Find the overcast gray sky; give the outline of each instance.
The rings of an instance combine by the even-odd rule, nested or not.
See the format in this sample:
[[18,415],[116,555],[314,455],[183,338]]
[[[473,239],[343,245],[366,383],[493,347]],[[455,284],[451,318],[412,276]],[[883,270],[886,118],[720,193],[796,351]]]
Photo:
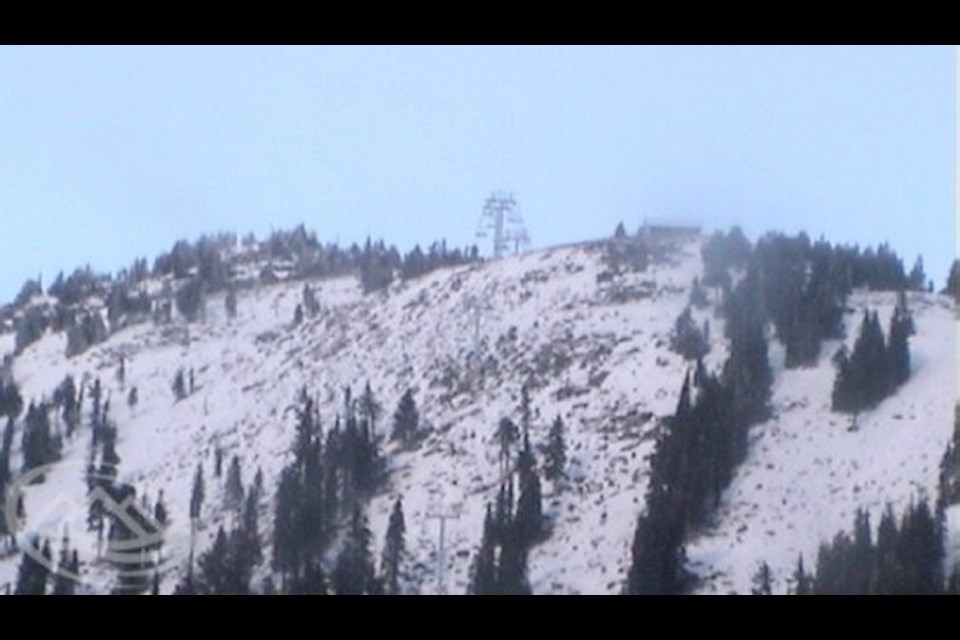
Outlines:
[[889,241],[910,265],[920,252],[940,288],[955,250],[955,56],[953,47],[27,47],[0,46],[0,301],[10,301],[24,280],[41,272],[47,285],[57,273],[89,262],[97,270],[116,271],[141,255],[151,259],[178,239],[221,230],[263,233],[304,222],[324,240],[359,241],[371,233],[405,249],[444,236],[455,246],[471,244],[484,199],[493,189],[514,191],[536,247],[608,235],[620,219],[633,229],[645,219],[696,221],[709,228],[741,224],[750,236],[772,228],[863,245]]

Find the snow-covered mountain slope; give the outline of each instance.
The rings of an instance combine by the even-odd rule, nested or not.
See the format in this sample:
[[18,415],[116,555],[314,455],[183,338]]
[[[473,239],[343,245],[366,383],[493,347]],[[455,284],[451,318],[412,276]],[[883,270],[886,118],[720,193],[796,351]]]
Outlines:
[[[363,295],[354,277],[313,281],[323,311],[295,327],[292,321],[303,283],[284,283],[240,292],[237,319],[226,320],[222,296],[210,298],[205,324],[131,327],[73,359],[65,359],[65,336],[48,334],[15,359],[14,374],[26,400],[49,396],[68,372],[78,379],[102,378],[118,429],[119,476],[153,498],[162,490],[173,521],[166,537],[162,592],[170,592],[185,568],[191,538],[188,511],[194,469],[203,462],[208,488],[196,549],[206,549],[224,515],[222,481],[212,478],[214,448],[241,457],[245,484],[262,467],[267,489],[259,528],[270,541],[276,481],[291,455],[297,395],[303,386],[318,397],[323,426],[331,427],[347,384],[358,394],[367,380],[386,411],[375,431],[384,436],[400,396],[411,387],[429,436],[413,451],[401,451],[385,441],[390,477],[367,509],[375,544],[381,546],[392,500],[403,495],[414,590],[425,594],[437,592],[438,521],[427,516],[442,510],[458,517],[446,520],[445,565],[447,591],[464,593],[487,502],[494,500],[500,478],[495,430],[503,416],[519,421],[520,386],[529,381],[534,415],[530,439],[541,445],[556,414],[566,422],[569,484],[561,492],[545,482],[543,508],[552,521],[552,536],[531,551],[528,568],[534,593],[617,593],[623,586],[637,514],[641,513],[657,418],[673,412],[687,365],[667,347],[674,320],[687,305],[691,280],[702,271],[698,244],[690,242],[667,262],[653,263],[646,271],[607,278],[602,245],[588,244],[541,251],[484,264],[440,270],[379,293]],[[746,591],[756,563],[766,559],[783,585],[800,551],[811,565],[818,543],[850,525],[857,504],[879,510],[887,500],[901,507],[920,491],[935,493],[937,466],[952,430],[954,384],[953,306],[943,297],[916,294],[910,301],[919,333],[911,341],[914,375],[897,394],[860,419],[857,431],[847,431],[848,421],[829,411],[833,345],[825,345],[818,368],[784,372],[780,347],[770,349],[775,371],[774,419],[751,430],[751,451],[725,495],[714,525],[689,541],[690,566],[705,577],[702,592]],[[95,562],[96,538],[87,531],[84,474],[90,432],[83,428],[43,484],[27,487],[25,502],[30,521],[57,542],[66,527],[85,564],[85,581],[107,591],[113,572]],[[716,369],[726,356],[721,320],[709,309],[693,314],[698,322],[711,321],[712,349],[705,363]],[[894,305],[892,294],[856,294],[850,305],[878,308],[885,325]],[[196,393],[176,403],[170,385],[179,368],[194,369]],[[17,558],[0,559],[0,584],[15,580]],[[122,353],[127,361],[125,389],[114,376]],[[139,404],[127,407],[125,390],[138,387]],[[849,315],[846,320],[852,342],[860,315]],[[17,436],[13,458],[16,467],[21,461]]]

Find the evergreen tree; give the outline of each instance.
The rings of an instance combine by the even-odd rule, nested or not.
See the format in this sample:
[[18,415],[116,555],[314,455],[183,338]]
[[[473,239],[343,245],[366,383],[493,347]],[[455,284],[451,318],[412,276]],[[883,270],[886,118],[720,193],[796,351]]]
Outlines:
[[333,581],[334,590],[339,595],[359,595],[371,593],[374,589],[375,574],[370,549],[370,539],[371,535],[360,507],[356,505],[354,509],[349,530],[345,544],[337,558]]
[[709,350],[709,346],[699,328],[692,318],[690,309],[688,306],[677,318],[671,338],[671,349],[688,360],[696,360],[704,356]]
[[529,389],[529,384],[524,384],[521,388],[520,412],[522,432],[525,438],[528,437],[532,421],[532,416],[531,403]]
[[877,313],[868,314],[862,337],[855,346],[851,359],[851,364],[860,371],[859,382],[861,383],[866,407],[873,406],[881,400],[889,391],[891,387],[890,369],[888,363],[886,343]]
[[243,506],[244,492],[241,476],[240,461],[238,457],[234,456],[231,461],[227,474],[226,482],[224,490],[224,509],[238,514]]
[[254,477],[253,487],[250,493],[253,497],[254,504],[258,505],[260,500],[263,495],[264,476],[261,468],[259,466]]
[[242,520],[237,534],[239,555],[252,566],[259,565],[263,559],[258,520],[258,500],[257,493],[251,490],[247,495],[244,505]]
[[213,546],[197,560],[200,571],[200,577],[204,591],[213,595],[228,595],[232,594],[231,576],[229,574],[229,548],[227,536],[224,528],[220,525]]
[[511,530],[514,520],[514,490],[513,475],[509,474],[501,483],[496,502],[494,518],[493,522],[494,526],[495,540],[497,545],[502,545],[505,537],[511,534]]
[[44,403],[36,405],[30,403],[24,423],[24,430],[22,447],[23,455],[23,470],[26,471],[55,462],[60,459],[61,440],[52,433],[49,417],[49,407]]
[[16,595],[45,595],[51,559],[52,557],[48,540],[45,540],[41,549],[38,539],[34,538],[28,544],[45,559],[45,562],[40,562],[34,558],[32,554],[23,552],[14,593]]
[[936,595],[942,592],[943,584],[943,528],[932,512],[926,500],[920,500],[916,505],[906,511],[902,521],[900,543],[900,553],[903,564],[910,569],[910,593],[924,595]]
[[67,437],[70,438],[79,425],[80,419],[80,412],[77,397],[76,385],[72,376],[68,375],[55,391],[53,401],[56,406],[62,407],[62,416],[66,429]]
[[507,528],[508,535],[503,536],[497,570],[497,593],[501,595],[531,595],[532,591],[527,576],[527,557],[525,545],[514,528]]
[[955,301],[960,302],[960,260],[956,259],[952,263],[946,282],[946,287],[940,292],[943,294],[954,296]]
[[536,462],[528,437],[524,435],[524,446],[518,459],[518,464],[520,491],[514,525],[517,541],[522,548],[526,549],[539,539],[543,533],[542,494],[540,482],[536,467]]
[[23,409],[23,401],[17,385],[13,380],[7,380],[0,376],[0,417],[15,418],[19,416]]
[[846,566],[847,561],[850,557],[853,543],[846,533],[841,532],[837,534],[831,544],[821,544],[818,552],[817,567],[814,582],[814,595],[853,595],[852,582]]
[[194,478],[190,503],[190,518],[195,523],[199,520],[201,513],[201,508],[204,500],[205,494],[203,473],[202,462],[197,467]]
[[228,319],[232,320],[236,318],[237,314],[237,294],[236,289],[232,284],[228,289],[225,298],[225,308]]
[[785,360],[785,367],[791,369],[800,367],[815,366],[818,359],[820,347],[820,337],[816,317],[817,309],[813,300],[807,300],[805,295],[794,307],[793,313],[784,328]]
[[803,563],[802,553],[798,558],[797,566],[793,576],[795,587],[794,595],[811,595],[812,590],[810,585],[811,580],[809,576],[805,571]]
[[908,341],[912,322],[899,305],[895,310],[891,323],[889,334],[889,342],[887,352],[888,356],[891,382],[893,387],[899,386],[906,382],[910,375],[910,357]]
[[555,483],[565,476],[566,454],[566,447],[564,437],[564,425],[559,413],[552,424],[549,434],[544,465],[545,478]]
[[[632,561],[625,590],[628,595],[659,595],[677,594],[681,592],[684,580],[684,572],[683,567],[685,555],[678,526],[671,520],[666,511],[666,499],[657,498],[649,504],[647,512],[639,517],[632,546]],[[647,492],[652,496],[658,495],[663,488],[656,488]]]
[[927,281],[926,275],[924,269],[922,256],[918,256],[914,264],[908,277],[910,289],[916,291],[924,291]]
[[857,405],[852,396],[855,383],[854,378],[854,372],[845,347],[841,346],[835,355],[833,359],[836,370],[836,375],[833,386],[831,398],[833,411],[846,412],[854,412]]
[[404,536],[405,532],[405,525],[401,499],[398,497],[394,504],[389,521],[386,536],[381,564],[382,581],[386,595],[400,595],[400,584],[401,566],[405,550]]
[[766,562],[762,562],[753,577],[752,595],[772,595],[772,577],[770,569]]
[[372,439],[376,440],[376,423],[382,411],[382,408],[376,399],[372,391],[368,380],[365,386],[364,391],[360,399],[360,407],[361,415],[368,421]]
[[299,525],[302,507],[302,494],[297,469],[287,466],[282,471],[275,504],[273,548],[273,568],[280,571],[285,580],[286,575],[298,576],[301,560],[301,534]]
[[339,417],[333,427],[327,435],[326,442],[323,451],[322,488],[323,496],[323,511],[330,520],[336,517],[340,509],[340,477],[338,473],[339,462],[342,458],[341,451],[341,436],[339,424]]
[[203,318],[203,302],[204,288],[203,281],[198,277],[190,279],[179,288],[176,293],[175,299],[177,310],[188,322],[194,322]]
[[158,498],[153,510],[153,515],[154,519],[161,527],[165,527],[169,522],[169,517],[166,505],[164,501],[163,489],[158,493]]
[[15,344],[15,355],[21,354],[27,347],[40,339],[46,330],[48,325],[48,320],[41,307],[29,307],[22,317],[18,319],[16,323]]
[[79,576],[79,562],[76,550],[71,553],[69,546],[69,540],[68,535],[64,534],[56,573],[52,595],[74,595],[77,577]]
[[185,378],[185,374],[183,368],[180,368],[176,373],[171,387],[176,400],[179,401],[185,399],[187,395],[187,392]]
[[349,421],[355,416],[355,405],[352,394],[352,387],[348,385],[343,388],[344,393],[343,398],[344,412],[344,416],[347,421]]
[[[0,446],[0,504],[5,511],[7,502],[7,486],[11,477],[10,458],[10,449],[12,444],[13,434],[13,417],[7,419],[7,421],[3,436],[2,446]],[[4,515],[0,515],[0,541],[11,534],[8,527],[7,517]]]
[[419,428],[419,416],[413,396],[412,390],[408,389],[404,394],[401,399],[394,417],[394,422],[392,434],[392,439],[397,440],[408,446],[415,438]]
[[102,388],[99,376],[95,380],[91,389],[91,405],[90,424],[94,434],[95,444],[99,433],[99,428],[102,421],[101,411],[102,395]]
[[864,594],[870,593],[874,588],[875,579],[874,572],[874,546],[872,540],[872,528],[870,523],[869,514],[866,510],[858,509],[855,516],[853,544],[847,570],[848,574],[847,580],[853,593]]
[[256,553],[259,549],[254,549],[248,532],[241,526],[234,529],[228,536],[227,573],[229,594],[244,595],[250,593],[250,583],[255,565],[260,561]]
[[489,502],[486,508],[481,544],[473,563],[468,593],[472,595],[495,595],[497,591],[496,572],[496,536],[493,512]]
[[755,291],[758,285],[741,284],[736,293],[731,294],[727,311],[731,314],[726,327],[730,343],[730,355],[724,365],[722,381],[732,394],[734,421],[738,424],[748,426],[765,420],[769,413],[769,401],[773,378],[768,358],[768,349],[763,326],[759,316]]
[[300,466],[304,465],[311,454],[318,434],[318,426],[315,420],[315,416],[312,399],[305,396],[306,390],[304,388],[303,393],[305,397],[303,407],[298,410],[297,414],[298,418],[293,450],[295,461]]
[[499,444],[500,450],[501,469],[504,474],[509,473],[511,461],[511,450],[513,445],[519,438],[519,430],[512,420],[504,416],[500,421],[497,431],[497,440]]
[[893,512],[892,505],[888,503],[881,518],[878,530],[875,557],[875,566],[876,580],[875,593],[881,595],[891,595],[899,592],[902,581],[902,572],[897,545],[899,534],[897,523]]
[[125,356],[121,354],[119,360],[118,368],[116,373],[117,381],[120,383],[121,391],[124,387],[126,376]]
[[304,460],[300,477],[301,483],[299,526],[304,533],[303,548],[305,554],[319,553],[328,541],[333,529],[333,519],[328,516],[326,501],[327,497],[324,491],[325,473],[319,434],[317,434]]
[[897,303],[895,307],[895,314],[899,314],[902,321],[905,327],[907,336],[912,336],[916,334],[916,328],[913,320],[913,316],[908,306],[906,291],[901,290],[898,295]]

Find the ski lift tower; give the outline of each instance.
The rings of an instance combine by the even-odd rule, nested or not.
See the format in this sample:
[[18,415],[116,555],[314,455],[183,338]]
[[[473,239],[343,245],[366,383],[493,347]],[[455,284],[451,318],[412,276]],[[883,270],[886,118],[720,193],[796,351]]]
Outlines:
[[499,259],[512,247],[514,254],[519,254],[521,247],[526,248],[531,242],[518,207],[512,194],[501,192],[495,192],[486,200],[475,237],[480,238],[487,238],[492,231],[494,259]]

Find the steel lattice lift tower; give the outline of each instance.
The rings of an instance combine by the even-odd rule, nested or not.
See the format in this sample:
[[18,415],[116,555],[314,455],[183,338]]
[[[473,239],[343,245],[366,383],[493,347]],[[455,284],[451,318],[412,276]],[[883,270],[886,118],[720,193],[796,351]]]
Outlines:
[[500,192],[494,192],[486,201],[484,206],[476,236],[480,238],[487,238],[492,231],[493,247],[493,258],[497,260],[512,249],[515,254],[520,253],[521,247],[525,248],[529,246],[530,240],[517,204],[512,194]]

